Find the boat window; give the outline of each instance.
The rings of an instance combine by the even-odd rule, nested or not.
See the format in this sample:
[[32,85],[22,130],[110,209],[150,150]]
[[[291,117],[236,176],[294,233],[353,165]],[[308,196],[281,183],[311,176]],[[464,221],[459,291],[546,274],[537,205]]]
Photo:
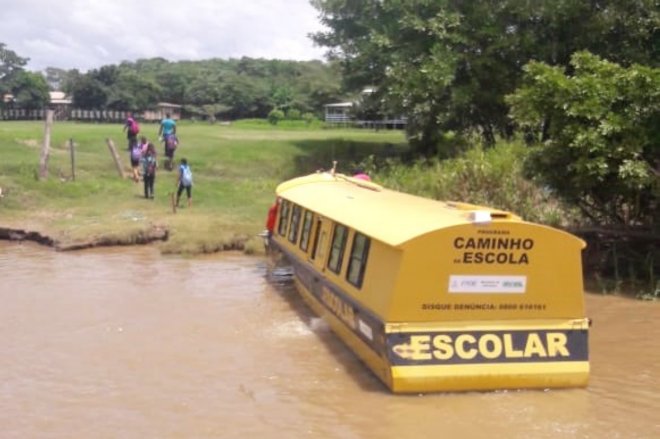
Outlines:
[[285,236],[287,229],[288,225],[288,221],[290,202],[286,200],[282,200],[280,207],[279,223],[278,227],[278,231],[281,236]]
[[347,274],[347,281],[357,287],[361,289],[370,246],[370,239],[364,235],[356,232],[353,241]]
[[308,250],[309,240],[312,225],[313,215],[311,211],[306,211],[304,217],[301,235],[300,246],[301,249],[306,252]]
[[288,237],[289,241],[295,244],[297,241],[300,222],[300,218],[302,209],[299,205],[293,205],[291,220],[291,224],[289,229],[289,233]]
[[328,268],[335,273],[339,273],[341,270],[343,255],[346,243],[347,234],[348,230],[344,225],[337,224],[334,231],[328,264]]
[[[319,239],[321,232],[322,226],[322,222],[319,218],[316,223],[315,235],[312,250],[312,257],[311,255],[312,260],[316,259],[317,253],[318,248],[319,250]],[[318,251],[319,256],[322,256],[322,251]]]

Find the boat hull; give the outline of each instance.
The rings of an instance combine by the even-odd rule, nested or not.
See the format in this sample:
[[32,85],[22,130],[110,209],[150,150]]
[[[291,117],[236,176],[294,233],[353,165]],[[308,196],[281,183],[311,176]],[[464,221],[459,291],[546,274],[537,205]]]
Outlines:
[[[294,281],[297,291],[314,312],[326,321],[335,333],[390,390],[396,393],[416,393],[506,389],[583,387],[587,385],[589,374],[588,349],[588,319],[550,320],[432,322],[426,323],[384,322],[336,286],[326,280],[308,264],[288,254],[294,270]],[[276,245],[285,255],[287,250]]]

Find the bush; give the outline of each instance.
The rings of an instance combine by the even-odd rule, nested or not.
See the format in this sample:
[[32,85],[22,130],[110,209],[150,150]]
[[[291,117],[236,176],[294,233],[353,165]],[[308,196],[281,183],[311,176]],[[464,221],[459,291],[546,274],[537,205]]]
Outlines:
[[301,118],[301,114],[300,110],[294,109],[289,109],[286,114],[286,118],[289,120],[300,120]]
[[281,121],[285,119],[285,115],[284,112],[278,109],[274,109],[269,112],[268,116],[268,120],[272,125],[276,125]]
[[306,122],[307,125],[311,125],[316,119],[316,118],[313,113],[309,112],[307,112],[302,115],[302,119]]
[[410,165],[391,160],[376,167],[374,179],[388,187],[406,192],[440,200],[459,201],[511,211],[529,221],[555,226],[565,227],[574,222],[576,216],[574,211],[559,201],[549,189],[539,186],[523,176],[523,163],[528,153],[528,149],[519,143],[498,143],[495,147],[484,150],[481,146],[474,146],[458,158],[443,160],[434,159],[420,160]]

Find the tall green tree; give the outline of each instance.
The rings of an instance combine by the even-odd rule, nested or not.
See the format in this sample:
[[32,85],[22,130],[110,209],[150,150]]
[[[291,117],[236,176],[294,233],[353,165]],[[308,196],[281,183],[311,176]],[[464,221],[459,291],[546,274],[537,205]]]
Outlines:
[[90,110],[93,109],[104,109],[108,100],[108,93],[106,87],[99,81],[88,75],[81,75],[78,79],[70,85],[70,87],[67,91],[72,97],[73,107]]
[[23,71],[23,68],[30,59],[21,57],[7,47],[6,44],[0,42],[0,95],[3,95],[9,91],[11,87],[11,83],[16,73]]
[[587,52],[580,52],[573,55],[570,66],[571,75],[567,75],[566,69],[536,62],[526,65],[523,85],[508,98],[515,122],[540,136],[539,131],[546,128],[549,139],[535,147],[528,163],[529,174],[554,190],[562,197],[578,207],[597,224],[609,224],[629,227],[654,225],[660,204],[660,69],[634,64],[628,67],[603,60]]
[[67,70],[59,68],[51,67],[47,67],[45,70],[45,77],[49,87],[52,90],[63,90],[70,77],[74,74],[74,70]]
[[222,81],[216,76],[198,76],[187,86],[185,93],[185,104],[197,105],[197,106],[216,103],[220,101]]
[[558,0],[315,0],[311,3],[320,11],[322,23],[329,29],[314,35],[315,42],[328,48],[331,57],[341,60],[348,85],[357,88],[369,85],[377,87],[378,99],[389,113],[400,112],[408,117],[407,131],[411,141],[422,154],[435,154],[442,131],[479,132],[487,143],[492,143],[497,134],[508,135],[511,131],[504,96],[515,90],[520,81],[523,66],[532,59],[567,66],[572,53],[581,49],[591,49],[596,53],[624,63],[637,62],[654,65],[658,62],[658,34],[660,15],[656,0],[602,0],[590,1]]
[[220,102],[226,106],[229,110],[225,112],[225,116],[232,119],[255,117],[262,115],[270,109],[269,104],[269,100],[268,89],[265,82],[256,80],[254,78],[241,74],[232,74],[226,76],[223,81],[220,91]]
[[160,87],[155,81],[140,75],[136,72],[131,70],[122,70],[116,77],[114,83],[107,87],[108,93],[107,107],[112,109],[137,111],[152,108],[157,104],[161,91]]
[[14,97],[14,105],[20,108],[31,109],[40,109],[45,107],[50,101],[49,88],[45,78],[39,73],[23,71],[14,72],[14,77],[12,81],[10,91]]

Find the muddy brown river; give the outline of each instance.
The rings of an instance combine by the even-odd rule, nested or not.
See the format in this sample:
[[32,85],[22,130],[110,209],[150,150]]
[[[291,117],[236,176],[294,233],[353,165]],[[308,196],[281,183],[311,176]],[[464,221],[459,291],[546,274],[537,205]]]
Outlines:
[[0,242],[0,439],[63,438],[397,438],[660,438],[660,304],[593,294],[586,295],[588,313],[594,322],[590,336],[591,380],[587,389],[439,394],[404,396],[391,394],[299,299],[286,276],[270,273],[266,259],[229,254],[190,259],[160,256],[155,247],[123,248],[61,253],[37,245]]

